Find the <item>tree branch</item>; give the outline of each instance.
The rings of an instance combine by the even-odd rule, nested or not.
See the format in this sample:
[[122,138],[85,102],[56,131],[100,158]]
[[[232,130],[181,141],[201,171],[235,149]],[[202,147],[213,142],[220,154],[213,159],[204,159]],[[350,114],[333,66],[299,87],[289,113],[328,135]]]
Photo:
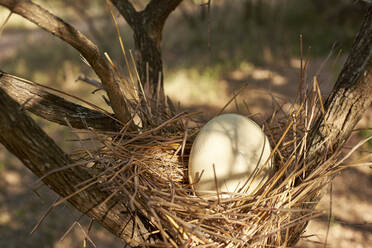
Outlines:
[[137,12],[129,0],[110,0],[112,4],[116,7],[134,31],[134,38],[135,44],[137,69],[147,97],[155,102],[159,102],[162,107],[165,103],[165,97],[163,81],[163,70],[161,54],[161,47],[162,31],[166,20],[169,15],[183,0],[151,0],[142,12]]
[[[90,174],[80,166],[72,166],[73,162],[69,156],[63,152],[47,134],[28,116],[24,112],[21,106],[10,97],[0,88],[0,142],[39,178],[45,176],[42,181],[50,188],[63,197],[67,197],[79,190],[78,185],[91,178]],[[122,197],[113,197],[107,199],[112,192],[107,192],[100,189],[98,183],[67,199],[71,204],[81,212],[87,215],[101,224],[111,232],[117,236],[125,240],[128,244],[137,245],[141,238],[137,236],[132,236],[133,222],[130,214],[130,210],[125,206],[126,202]],[[59,172],[49,173],[56,170]]]
[[118,123],[113,119],[102,113],[65,100],[58,96],[50,93],[44,90],[40,87],[36,85],[9,74],[3,73],[0,72],[0,88],[6,92],[11,97],[26,110],[49,121],[63,125],[67,125],[66,120],[70,123],[72,127],[80,129],[85,129],[89,127],[100,130],[111,131],[118,129]]
[[144,10],[142,15],[145,19],[148,25],[150,25],[154,27],[163,27],[165,22],[169,15],[182,1],[183,0],[151,0]]
[[113,5],[118,9],[120,13],[125,19],[129,25],[133,28],[133,27],[138,21],[138,13],[130,2],[129,0],[110,0]]
[[97,75],[99,76],[110,99],[113,110],[118,117],[118,119],[125,123],[130,119],[130,115],[126,106],[125,100],[122,94],[118,83],[115,79],[113,71],[108,64],[96,45],[80,32],[72,26],[61,19],[55,16],[40,6],[28,0],[0,0],[0,5],[6,7],[11,11],[22,16],[45,30],[61,39],[69,44],[82,54],[82,55],[89,63]]
[[[345,143],[350,135],[352,130],[363,115],[370,105],[372,100],[372,5],[367,10],[366,16],[359,32],[355,40],[347,60],[336,82],[332,92],[328,98],[325,105],[325,114],[320,116],[310,131],[308,145],[308,152],[306,157],[302,157],[304,166],[306,164],[305,173],[299,176],[297,182],[304,180],[315,170],[327,159]],[[291,246],[295,245],[306,227],[308,222],[305,222],[290,228],[291,238],[287,244]],[[315,192],[302,207],[305,208],[314,208],[322,197],[323,192]],[[324,182],[328,179],[324,177]]]
[[348,138],[353,128],[361,118],[370,105],[372,100],[372,4],[368,9],[364,20],[360,30],[354,42],[349,55],[330,95],[325,104],[326,114],[318,119],[315,127],[312,132],[310,149],[321,153],[325,147],[321,144],[325,139],[329,139],[328,145],[327,149],[334,150],[338,147],[343,145]]
[[[147,5],[143,11],[137,12],[129,0],[110,0],[113,5],[118,9],[120,13],[126,20],[129,25],[133,28],[140,23],[148,25],[152,22],[151,26],[163,26],[166,20],[169,15],[183,0],[151,0]],[[140,17],[143,20],[139,20]]]
[[148,35],[160,36],[166,20],[169,15],[183,0],[151,0],[147,5],[143,11],[137,12],[129,0],[110,0],[113,5],[118,9],[120,13],[131,27],[135,31],[141,31],[145,30]]

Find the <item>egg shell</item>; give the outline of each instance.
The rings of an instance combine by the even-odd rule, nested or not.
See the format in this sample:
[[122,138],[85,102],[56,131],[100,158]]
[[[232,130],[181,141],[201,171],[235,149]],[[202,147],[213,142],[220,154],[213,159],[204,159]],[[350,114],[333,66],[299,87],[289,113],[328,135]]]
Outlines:
[[271,148],[268,139],[261,129],[255,122],[248,118],[237,114],[223,114],[212,119],[202,128],[193,143],[190,155],[188,169],[189,179],[193,189],[198,196],[203,197],[217,197],[217,188],[220,196],[221,197],[228,197],[237,192],[251,193],[260,185],[265,182],[272,172],[272,162],[269,158],[271,153]]

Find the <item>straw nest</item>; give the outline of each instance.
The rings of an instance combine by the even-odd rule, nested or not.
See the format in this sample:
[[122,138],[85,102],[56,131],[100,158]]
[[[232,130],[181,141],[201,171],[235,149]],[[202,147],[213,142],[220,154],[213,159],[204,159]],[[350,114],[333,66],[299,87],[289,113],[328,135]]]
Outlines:
[[228,198],[209,200],[200,198],[193,193],[188,181],[187,171],[188,157],[193,141],[200,128],[189,128],[184,124],[194,116],[186,113],[175,113],[168,105],[156,114],[151,113],[150,105],[140,97],[128,101],[136,112],[137,124],[142,127],[134,131],[126,126],[120,132],[100,133],[92,130],[90,134],[97,143],[99,148],[84,149],[76,154],[76,159],[84,162],[87,171],[99,181],[99,186],[113,195],[121,195],[127,203],[133,218],[138,218],[147,223],[145,227],[133,228],[134,236],[144,238],[143,247],[263,247],[290,246],[298,241],[308,221],[321,213],[313,209],[320,191],[334,173],[340,169],[340,151],[329,151],[327,160],[317,160],[322,164],[308,175],[306,160],[308,130],[312,128],[314,121],[322,111],[322,103],[317,85],[314,83],[314,90],[302,94],[286,113],[279,106],[274,109],[270,119],[261,124],[272,145],[276,172],[266,183],[253,194],[247,195],[242,194]]

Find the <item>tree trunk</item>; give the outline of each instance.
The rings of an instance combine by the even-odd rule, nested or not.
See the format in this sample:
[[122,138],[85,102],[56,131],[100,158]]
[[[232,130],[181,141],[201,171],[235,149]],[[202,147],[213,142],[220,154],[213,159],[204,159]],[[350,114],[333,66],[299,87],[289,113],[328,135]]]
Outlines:
[[[301,175],[298,179],[298,182],[306,180],[309,175],[323,163],[320,162],[330,158],[334,151],[341,147],[346,142],[355,126],[371,104],[372,100],[372,5],[370,5],[360,30],[354,42],[350,53],[336,82],[334,87],[325,104],[325,114],[320,116],[310,132],[307,157],[303,159],[306,166],[305,176]],[[307,222],[298,225],[290,229],[291,239],[287,242],[290,246],[296,244],[307,226]],[[309,201],[314,204],[304,204],[303,208],[315,208],[322,197],[322,192],[317,191],[312,193],[313,195]],[[329,179],[325,178],[324,182]]]
[[143,25],[139,24],[134,30],[135,51],[137,68],[140,76],[141,81],[143,85],[146,96],[150,96],[150,99],[154,100],[158,97],[160,98],[157,100],[164,104],[165,96],[164,92],[163,73],[163,69],[161,53],[160,47],[161,41],[161,30],[145,30],[148,28]]
[[151,0],[150,2],[143,11],[137,12],[128,0],[110,0],[116,7],[134,31],[135,53],[137,68],[142,85],[143,85],[146,96],[152,100],[152,105],[158,101],[160,106],[164,106],[165,99],[163,77],[163,68],[161,52],[161,47],[162,33],[165,22],[170,13],[183,1],[181,0]]
[[[113,196],[112,198],[108,199],[111,193],[100,189],[98,180],[91,180],[92,176],[84,169],[84,165],[80,164],[74,164],[70,157],[61,150],[55,143],[30,117],[26,115],[22,107],[5,93],[1,88],[0,91],[0,142],[24,164],[28,168],[50,188],[62,197],[68,197],[68,201],[81,212],[87,215],[98,222],[113,234],[134,245],[138,245],[144,237],[132,236],[133,226],[133,221],[131,215],[131,210],[127,208],[127,202],[120,197]],[[141,220],[136,219],[136,224],[141,228]],[[86,185],[91,185],[83,190]],[[76,194],[80,190],[82,191]]]
[[311,156],[318,157],[313,154],[322,154],[326,149],[332,151],[343,145],[347,140],[350,135],[352,130],[363,115],[370,105],[372,100],[372,5],[369,6],[361,28],[354,42],[349,55],[331,93],[327,99],[325,105],[325,115],[320,117],[317,121],[315,126],[311,131],[309,146]]

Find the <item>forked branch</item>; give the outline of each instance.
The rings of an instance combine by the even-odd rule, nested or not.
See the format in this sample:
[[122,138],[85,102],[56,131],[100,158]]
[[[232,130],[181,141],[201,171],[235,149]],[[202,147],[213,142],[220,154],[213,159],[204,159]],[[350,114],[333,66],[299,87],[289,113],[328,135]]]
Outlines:
[[129,0],[110,0],[113,5],[119,10],[120,14],[124,17],[128,24],[132,27],[138,22],[138,13],[130,2]]
[[147,97],[151,99],[155,102],[159,102],[164,104],[165,100],[163,80],[163,70],[161,54],[161,46],[162,32],[166,19],[170,14],[183,0],[151,0],[143,11],[136,11],[135,9],[129,0],[110,0],[134,31],[134,37],[136,53],[136,62],[139,75]]
[[162,28],[166,20],[169,15],[183,0],[151,0],[142,12],[137,12],[129,0],[110,0],[115,6],[128,23],[132,28],[140,22],[147,25],[154,27],[152,28],[160,27]]

